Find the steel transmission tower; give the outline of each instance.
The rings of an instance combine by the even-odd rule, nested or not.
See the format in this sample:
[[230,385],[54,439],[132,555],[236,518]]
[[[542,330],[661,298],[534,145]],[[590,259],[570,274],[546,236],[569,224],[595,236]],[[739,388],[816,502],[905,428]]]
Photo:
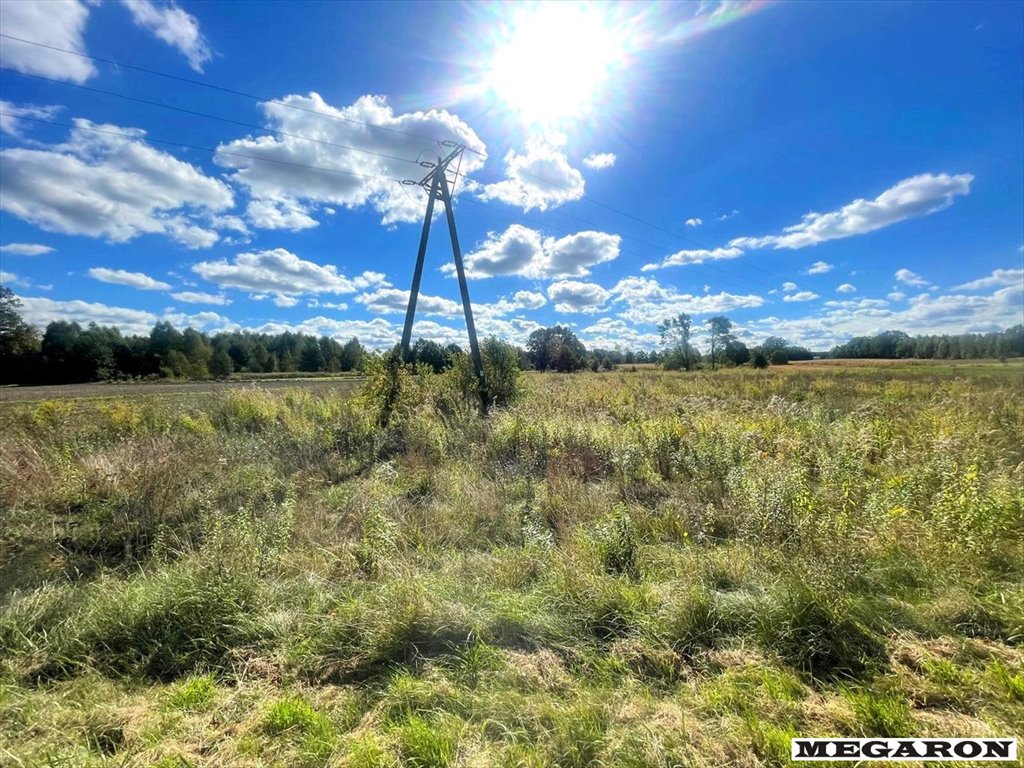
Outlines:
[[432,169],[421,181],[407,180],[401,182],[406,185],[418,185],[427,190],[428,200],[411,289],[401,344],[402,361],[408,360],[412,329],[424,263],[435,200],[441,200],[444,204],[470,344],[471,358],[478,385],[483,411],[487,413],[488,399],[485,377],[473,316],[452,204],[451,189],[458,177],[458,165],[455,171],[455,177],[450,183],[447,176],[450,165],[457,160],[461,163],[461,156],[466,147],[446,140],[442,145],[453,148],[445,158],[438,158],[437,164],[426,162],[420,164]]

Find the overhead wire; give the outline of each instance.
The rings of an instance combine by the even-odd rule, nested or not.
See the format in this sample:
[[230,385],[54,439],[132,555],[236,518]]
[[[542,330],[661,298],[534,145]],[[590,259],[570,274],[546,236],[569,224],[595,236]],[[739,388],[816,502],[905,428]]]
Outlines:
[[152,101],[129,95],[69,82],[62,81],[38,75],[25,73],[6,67],[0,66],[0,72],[6,72],[63,86],[76,88],[85,91],[100,94],[193,116],[209,119],[287,137],[366,154],[397,161],[418,164],[416,162],[403,157],[301,135],[259,125],[159,102]]
[[[197,151],[207,152],[217,155],[225,155],[244,158],[261,162],[265,162],[351,176],[359,178],[383,180],[401,184],[401,180],[381,175],[360,173],[346,170],[289,161],[230,151],[219,148],[204,147],[180,142],[153,138],[146,135],[146,141],[151,143],[177,147]],[[139,135],[78,125],[46,119],[17,115],[7,112],[0,111],[0,116],[11,117],[16,119],[59,126],[76,130],[82,130],[100,134],[110,135],[132,140],[137,140]]]
[[[0,33],[0,38],[11,40],[111,65],[125,69],[136,71],[238,96],[265,103],[269,103],[296,110],[317,115],[331,119],[357,124],[368,128],[416,138],[436,143],[443,141],[426,135],[380,125],[357,119],[300,106],[272,98],[261,96],[244,91],[173,74],[150,68],[130,64],[113,59],[95,56],[3,33]],[[486,157],[482,152],[466,147],[471,151]]]
[[[232,88],[124,62],[114,59],[96,56],[0,32],[2,38],[130,70],[136,71],[254,100],[350,123],[361,125],[368,128],[416,138],[440,144],[444,141],[427,135],[393,128],[302,106]],[[111,96],[259,130],[345,149],[362,152],[404,162],[414,162],[409,159],[289,133],[208,114],[72,83],[60,83]],[[583,193],[580,199],[703,250],[715,250],[705,244]],[[519,169],[518,173],[572,192],[573,188]],[[775,278],[774,274],[754,264],[745,264],[750,269]],[[701,262],[704,266],[724,274],[734,274],[729,271]],[[61,82],[48,78],[19,72],[19,74],[53,82]],[[487,159],[486,154],[465,145],[465,149]],[[280,160],[282,164],[302,165]],[[651,247],[664,248],[646,242]],[[12,72],[8,67],[0,70]],[[641,243],[640,238],[631,238]]]

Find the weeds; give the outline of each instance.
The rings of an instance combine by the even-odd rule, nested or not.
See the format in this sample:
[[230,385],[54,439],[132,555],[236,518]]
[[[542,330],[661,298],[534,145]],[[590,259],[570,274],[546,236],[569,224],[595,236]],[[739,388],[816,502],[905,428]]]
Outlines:
[[240,387],[200,400],[53,401],[4,407],[0,453],[0,753],[15,764],[292,765],[387,766],[505,765],[525,766],[786,764],[791,735],[909,736],[948,727],[961,736],[1012,731],[1024,718],[1023,481],[1024,412],[1019,405],[1019,368],[967,368],[728,371],[685,375],[655,372],[531,376],[502,383],[489,419],[481,418],[466,369],[434,374],[381,366],[360,396]]

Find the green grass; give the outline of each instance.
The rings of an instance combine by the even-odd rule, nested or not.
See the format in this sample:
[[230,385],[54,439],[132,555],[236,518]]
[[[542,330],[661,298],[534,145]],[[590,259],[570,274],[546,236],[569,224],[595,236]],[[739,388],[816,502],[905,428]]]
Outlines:
[[195,399],[173,397],[10,403],[0,413],[0,761],[16,765],[633,766],[786,765],[790,736],[1017,735],[1024,720],[1024,408],[1020,401],[1021,366],[1013,365],[799,366],[686,374],[648,371],[525,376],[522,399],[482,420],[448,376],[404,377],[387,427],[379,427],[382,383],[373,377],[358,398],[326,390],[230,388]]

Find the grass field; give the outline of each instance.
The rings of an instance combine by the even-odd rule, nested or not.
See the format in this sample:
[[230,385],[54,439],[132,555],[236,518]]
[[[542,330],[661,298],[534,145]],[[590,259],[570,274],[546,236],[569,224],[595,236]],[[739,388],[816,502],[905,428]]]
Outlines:
[[1013,364],[913,366],[798,366],[684,374],[649,370],[526,376],[522,400],[482,420],[444,375],[406,378],[389,427],[379,428],[379,381],[358,395],[328,387],[219,387],[201,397],[146,395],[2,403],[0,418],[0,765],[33,766],[771,766],[787,764],[791,735],[1024,736],[1024,367]]

